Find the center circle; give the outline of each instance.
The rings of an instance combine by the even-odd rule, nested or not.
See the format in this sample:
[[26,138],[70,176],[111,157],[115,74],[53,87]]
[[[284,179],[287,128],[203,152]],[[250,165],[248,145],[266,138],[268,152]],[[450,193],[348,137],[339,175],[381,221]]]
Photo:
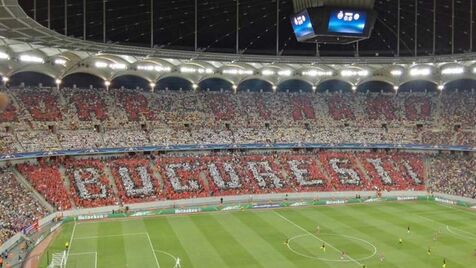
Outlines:
[[[289,238],[287,246],[294,254],[307,258],[329,262],[342,262],[363,261],[367,260],[373,257],[377,254],[377,248],[373,244],[368,241],[364,239],[352,236],[340,234],[321,234],[318,236],[311,234],[303,234]],[[298,248],[303,246],[310,245],[312,249],[321,250],[321,245],[325,242],[327,250],[335,251],[337,250],[333,248],[332,243],[328,243],[329,240],[336,241],[336,239],[340,240],[353,241],[366,246],[363,247],[369,251],[369,255],[359,258],[354,258],[350,259],[347,257],[343,259],[333,259],[317,256],[304,251],[305,250]],[[347,252],[347,256],[352,256],[351,252]],[[335,247],[338,249],[340,247]]]

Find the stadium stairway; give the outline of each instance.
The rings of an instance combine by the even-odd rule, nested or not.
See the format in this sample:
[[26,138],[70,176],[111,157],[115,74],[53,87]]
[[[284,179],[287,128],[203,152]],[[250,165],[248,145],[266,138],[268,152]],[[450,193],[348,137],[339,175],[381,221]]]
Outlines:
[[72,206],[72,209],[76,209],[76,207],[75,203],[72,198],[73,196],[70,189],[71,189],[71,184],[66,173],[65,167],[63,165],[59,165],[58,168],[60,175],[65,187],[66,193],[67,191],[69,201]]
[[357,157],[356,158],[356,164],[357,168],[359,168],[362,173],[364,177],[367,182],[367,183],[371,184],[370,183],[372,180],[369,176],[366,169],[365,168],[362,164],[361,161],[362,161],[361,158]]
[[34,188],[26,179],[16,168],[10,168],[9,171],[11,171],[14,175],[15,179],[22,185],[27,188],[42,205],[50,212],[54,212],[55,210],[53,206],[47,202],[41,194],[37,192]]
[[110,165],[104,164],[104,172],[107,177],[109,184],[113,190],[114,197],[115,199],[120,201],[119,194],[118,194],[119,192],[117,188],[117,186],[115,182],[114,177],[109,166]]
[[152,161],[149,161],[149,165],[148,166],[151,170],[152,171],[152,175],[158,180],[159,184],[159,191],[162,192],[164,188],[164,182],[162,177],[159,171],[157,166],[153,164],[154,162],[154,160],[150,160]]

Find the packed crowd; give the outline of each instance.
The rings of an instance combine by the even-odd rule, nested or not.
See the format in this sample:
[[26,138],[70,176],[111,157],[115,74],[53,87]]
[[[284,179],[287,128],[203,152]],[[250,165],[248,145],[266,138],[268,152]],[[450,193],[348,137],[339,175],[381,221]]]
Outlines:
[[87,208],[111,205],[125,205],[133,203],[215,196],[242,195],[272,193],[360,191],[418,191],[425,190],[476,199],[476,159],[472,155],[395,152],[345,151],[303,151],[219,152],[186,152],[125,156],[112,156],[53,158],[30,160],[0,171],[0,182],[2,186],[0,193],[0,243],[45,214],[45,209],[26,188],[21,185],[15,176],[22,176],[48,202],[60,211],[72,208]]
[[166,91],[154,93],[121,89],[107,91],[88,89],[59,89],[42,88],[33,90],[25,89],[9,89],[10,103],[6,110],[0,113],[0,134],[8,138],[10,142],[0,143],[0,152],[7,153],[23,151],[37,151],[66,149],[128,147],[155,145],[189,144],[266,143],[303,142],[338,144],[343,143],[375,143],[469,145],[476,145],[476,95],[468,92],[434,94],[426,93],[400,93],[396,95],[369,93],[260,93],[240,92],[236,94],[213,92],[182,92]]
[[19,164],[16,167],[19,171],[45,199],[61,210],[73,206],[78,208],[163,200],[169,200],[213,196],[310,191],[388,190],[424,190],[425,175],[423,160],[424,156],[418,154],[396,153],[307,152],[255,153],[224,153],[174,154],[127,157],[108,159],[80,159],[52,160],[48,163],[43,162]]
[[46,211],[29,190],[24,187],[14,176],[12,172],[8,170],[0,169],[0,183],[1,187],[0,194],[0,245],[16,233],[33,224],[37,220],[47,214]]
[[452,195],[461,196],[469,198],[476,199],[476,159],[473,157],[465,157],[450,155],[435,157],[430,164],[429,173],[429,178],[430,178],[428,187],[430,191],[446,193]]

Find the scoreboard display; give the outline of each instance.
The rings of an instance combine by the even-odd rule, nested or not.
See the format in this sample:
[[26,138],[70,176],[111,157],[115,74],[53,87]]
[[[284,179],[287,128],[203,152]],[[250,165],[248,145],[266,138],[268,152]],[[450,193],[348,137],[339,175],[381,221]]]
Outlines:
[[328,26],[328,31],[333,33],[346,34],[363,34],[366,25],[367,17],[366,12],[364,11],[337,10],[333,10],[330,15]]
[[291,17],[291,22],[296,38],[300,42],[339,43],[343,44],[350,43],[360,40],[366,39],[370,37],[376,18],[376,12],[372,10],[355,9],[345,8],[320,7],[318,8],[308,8],[296,14]]
[[292,21],[292,26],[297,39],[299,41],[315,35],[315,33],[311,20],[307,11],[308,10],[305,10],[295,15]]

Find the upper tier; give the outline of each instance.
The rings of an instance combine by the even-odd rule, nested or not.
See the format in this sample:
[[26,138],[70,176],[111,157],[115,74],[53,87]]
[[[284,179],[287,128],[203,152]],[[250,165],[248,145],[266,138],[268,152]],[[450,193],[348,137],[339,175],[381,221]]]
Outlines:
[[232,93],[185,91],[161,91],[154,93],[122,89],[108,91],[91,89],[11,89],[7,90],[11,100],[10,105],[0,116],[1,152],[27,152],[65,149],[134,147],[154,145],[189,144],[233,144],[256,143],[282,143],[291,142],[340,144],[345,143],[439,144],[444,145],[476,145],[476,94],[469,92],[460,92],[436,95],[432,93],[401,93],[397,95],[376,93],[256,93],[244,92]]

